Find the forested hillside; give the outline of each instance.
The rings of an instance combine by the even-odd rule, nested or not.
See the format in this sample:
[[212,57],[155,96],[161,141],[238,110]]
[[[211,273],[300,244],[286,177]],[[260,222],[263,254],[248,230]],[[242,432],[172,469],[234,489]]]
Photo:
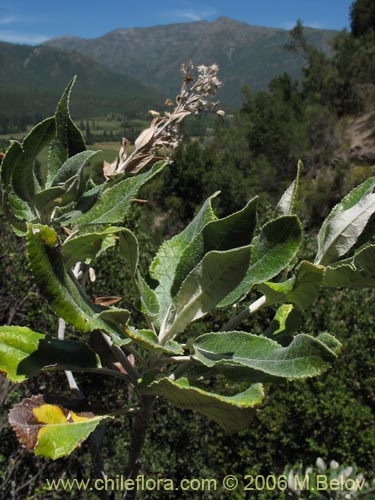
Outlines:
[[162,98],[154,89],[132,77],[114,73],[82,55],[47,46],[34,47],[0,42],[0,120],[4,120],[6,116],[10,119],[14,117],[28,116],[28,126],[35,120],[35,116],[44,116],[53,112],[56,102],[67,83],[74,75],[78,75],[76,94],[74,98],[75,113],[79,116],[96,116],[110,112],[143,113],[160,102]]

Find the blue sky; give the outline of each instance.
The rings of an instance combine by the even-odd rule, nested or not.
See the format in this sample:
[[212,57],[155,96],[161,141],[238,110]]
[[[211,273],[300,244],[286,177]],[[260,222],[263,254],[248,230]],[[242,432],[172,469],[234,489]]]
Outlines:
[[225,16],[254,25],[290,29],[298,18],[304,20],[304,25],[319,28],[339,30],[349,26],[349,11],[352,0],[174,0],[96,0],[0,0],[0,40],[17,43],[37,44],[56,36],[69,34],[89,38],[94,38],[117,28],[140,27],[201,20],[213,20],[220,16]]

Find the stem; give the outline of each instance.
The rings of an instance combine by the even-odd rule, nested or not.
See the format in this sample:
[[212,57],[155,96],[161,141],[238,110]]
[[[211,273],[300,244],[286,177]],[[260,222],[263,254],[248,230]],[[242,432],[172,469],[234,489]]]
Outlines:
[[[129,450],[127,467],[125,472],[127,479],[135,480],[141,467],[141,454],[143,446],[145,442],[146,435],[150,418],[152,414],[152,410],[155,399],[155,396],[141,396],[141,409],[134,417],[131,433]],[[123,500],[135,500],[137,495],[137,490],[125,490],[123,497]]]
[[[78,385],[73,375],[72,371],[66,370],[65,369],[65,373],[68,383],[69,387],[79,400],[80,399],[85,399],[85,398]],[[66,323],[64,319],[60,318],[59,317],[58,324],[58,331],[57,336],[59,340],[64,340],[65,334]]]
[[243,321],[251,315],[258,311],[267,305],[267,301],[266,296],[263,295],[254,302],[247,307],[237,315],[233,317],[222,327],[220,331],[229,331],[235,328]]
[[176,369],[169,377],[172,381],[174,381],[181,377],[183,375],[191,368],[193,364],[192,361],[188,361],[178,366]]

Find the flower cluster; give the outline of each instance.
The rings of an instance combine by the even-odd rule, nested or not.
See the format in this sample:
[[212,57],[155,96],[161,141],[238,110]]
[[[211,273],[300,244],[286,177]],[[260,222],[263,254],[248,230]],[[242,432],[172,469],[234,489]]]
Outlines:
[[167,98],[166,107],[174,107],[173,111],[165,111],[163,115],[156,111],[151,110],[150,113],[154,118],[150,126],[141,133],[136,140],[134,150],[128,157],[127,152],[128,141],[124,137],[117,161],[110,164],[104,163],[104,173],[106,177],[123,172],[136,173],[145,166],[149,166],[162,159],[170,160],[172,152],[179,144],[181,140],[181,125],[185,117],[192,114],[197,115],[205,111],[215,112],[222,117],[225,113],[220,110],[216,110],[218,103],[211,100],[221,85],[217,75],[219,67],[215,64],[210,66],[201,65],[197,67],[198,75],[194,77],[193,64],[184,64],[182,67],[183,81],[181,89],[174,102]]

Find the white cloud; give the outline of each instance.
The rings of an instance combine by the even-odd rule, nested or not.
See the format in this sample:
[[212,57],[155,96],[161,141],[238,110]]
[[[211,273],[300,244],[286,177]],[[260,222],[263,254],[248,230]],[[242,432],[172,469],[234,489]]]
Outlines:
[[27,44],[36,45],[34,44],[39,44],[51,38],[50,36],[41,35],[25,33],[21,33],[12,31],[4,31],[0,30],[0,40],[6,42],[12,43]]
[[0,16],[0,25],[8,25],[14,23],[16,20],[16,18],[12,16]]
[[194,21],[198,21],[213,17],[217,15],[216,9],[212,8],[205,9],[182,9],[170,11],[166,14],[168,17],[179,20]]

